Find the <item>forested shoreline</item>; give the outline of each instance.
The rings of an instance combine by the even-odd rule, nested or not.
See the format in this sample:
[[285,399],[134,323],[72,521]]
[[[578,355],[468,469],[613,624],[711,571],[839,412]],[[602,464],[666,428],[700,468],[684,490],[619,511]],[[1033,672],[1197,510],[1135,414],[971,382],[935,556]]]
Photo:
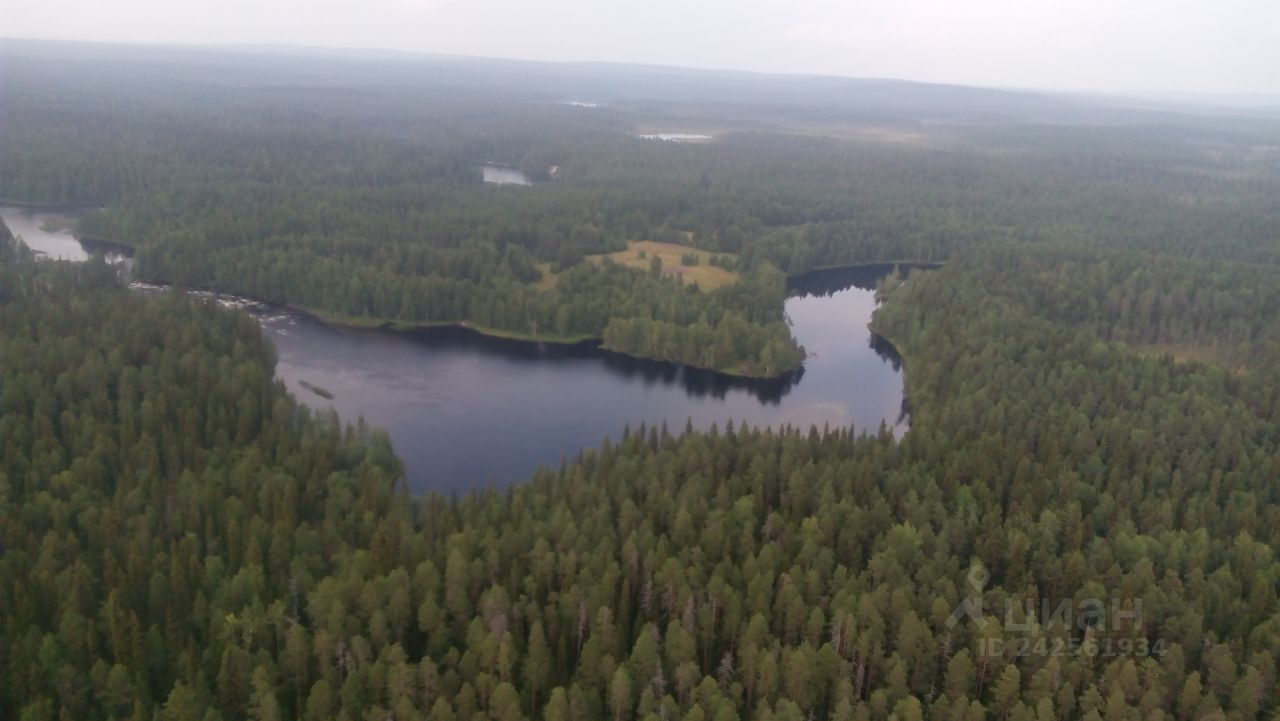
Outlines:
[[[116,288],[108,268],[23,261],[6,250],[0,282],[3,341],[3,578],[29,580],[3,589],[7,666],[0,705],[23,718],[147,718],[648,719],[674,716],[731,719],[1266,718],[1273,712],[1280,607],[1276,598],[1278,393],[1274,365],[1261,364],[1240,377],[1206,364],[1147,356],[1037,310],[1065,290],[1032,273],[1001,279],[1006,302],[993,304],[988,290],[1017,252],[968,252],[943,268],[891,285],[874,325],[904,351],[915,420],[903,440],[846,431],[729,429],[674,435],[641,428],[510,490],[408,500],[386,441],[303,411],[271,378],[271,358],[250,318],[176,296],[138,297]],[[1041,597],[1142,599],[1141,622],[1096,627],[1008,625],[1006,603]],[[947,617],[967,597],[973,563],[991,573],[982,593],[991,622],[947,626]],[[1037,263],[1062,268],[1071,251],[1044,251]],[[1023,652],[1047,648],[1093,648],[1099,654]],[[1204,330],[1231,343],[1229,327]]]
[[[445,71],[316,62],[335,79],[324,84],[311,68],[227,69],[209,59],[166,73],[149,64],[47,57],[18,45],[2,68],[8,101],[0,111],[0,197],[102,208],[81,219],[81,232],[134,245],[139,279],[213,289],[365,323],[464,323],[530,338],[599,338],[620,352],[748,376],[774,376],[798,367],[804,356],[787,329],[770,265],[788,275],[824,266],[895,259],[943,261],[958,249],[981,243],[1063,243],[1275,264],[1279,258],[1270,242],[1280,221],[1273,199],[1280,180],[1266,158],[1267,126],[1239,121],[1220,125],[1154,117],[1149,127],[1126,124],[1073,127],[1056,134],[1018,124],[939,129],[901,120],[902,143],[870,142],[734,127],[738,104],[699,111],[731,129],[702,144],[661,143],[635,137],[655,112],[679,115],[685,106],[628,100],[592,110],[560,104],[558,80],[460,92]],[[677,268],[660,268],[655,275],[586,261],[641,240],[665,241],[732,256],[747,289],[694,289]],[[544,180],[526,188],[481,183],[481,164],[503,162]],[[810,112],[821,116],[825,96],[814,96]],[[851,123],[886,121],[854,115]],[[765,117],[777,110],[760,100]]]
[[[658,318],[608,318],[579,306],[557,308],[539,292],[525,302],[544,305],[549,324],[540,326],[536,318],[526,330],[513,330],[493,321],[493,303],[478,303],[480,322],[470,318],[409,321],[376,317],[363,317],[325,311],[315,307],[253,295],[231,294],[305,314],[329,325],[354,328],[380,328],[399,332],[441,326],[456,326],[495,337],[532,342],[569,343],[596,342],[605,350],[631,356],[681,364],[747,378],[777,378],[793,372],[804,358],[804,350],[795,343],[780,316],[786,293],[786,278],[769,265],[703,304],[696,300],[699,290],[681,284],[678,280],[639,274],[605,260],[600,270],[567,273],[565,284],[579,290],[583,278],[601,286],[599,293],[621,307],[636,303],[626,295],[656,282],[659,290],[638,290],[664,299],[662,308],[654,311]],[[164,286],[225,293],[223,289],[212,285],[191,286],[157,278],[151,282]],[[587,326],[571,325],[568,319],[581,309],[581,315],[594,318]],[[754,322],[759,316],[780,318],[769,322]],[[709,311],[717,320],[714,325],[707,321]]]
[[[180,55],[169,65],[138,49],[102,61],[77,45],[55,58],[1,44],[0,195],[100,205],[83,230],[137,241],[139,273],[372,319],[487,318],[497,327],[589,329],[630,352],[745,371],[796,359],[782,313],[786,275],[823,265],[906,257],[946,264],[885,279],[871,328],[900,350],[913,414],[910,431],[722,426],[705,432],[639,426],[508,488],[410,497],[385,432],[304,408],[274,376],[275,353],[251,317],[175,293],[132,295],[99,258],[84,264],[37,261],[4,236],[0,250],[0,717],[14,719],[485,721],[1271,721],[1280,720],[1280,211],[1273,122],[1225,117],[1137,117],[1103,109],[1072,125],[1031,99],[979,93],[968,116],[951,100],[905,119],[858,115],[859,121],[898,122],[905,139],[867,143],[738,126],[699,146],[632,139],[638,122],[786,116],[827,124],[861,111],[855,99],[784,95],[796,109],[751,105],[751,88],[693,107],[698,85],[663,104],[646,84],[594,115],[558,104],[568,81],[539,75],[503,86],[485,65],[470,92],[458,92],[448,66],[285,61],[255,77],[251,58]],[[738,281],[706,292],[665,273],[584,260],[647,237],[733,255]],[[495,159],[533,172],[557,163],[557,179],[527,188],[484,187],[474,161]]]

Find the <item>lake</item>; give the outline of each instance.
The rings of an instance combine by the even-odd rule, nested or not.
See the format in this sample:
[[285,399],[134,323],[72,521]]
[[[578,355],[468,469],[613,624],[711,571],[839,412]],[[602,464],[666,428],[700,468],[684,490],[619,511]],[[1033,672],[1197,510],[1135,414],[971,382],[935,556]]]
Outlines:
[[[906,428],[900,363],[893,349],[870,333],[867,326],[875,306],[874,285],[892,267],[886,265],[820,271],[793,278],[786,310],[795,336],[810,354],[801,370],[780,379],[751,380],[610,353],[588,344],[568,345],[534,343],[487,337],[465,328],[439,327],[407,332],[332,327],[309,317],[226,295],[198,294],[255,315],[278,352],[277,374],[299,400],[316,409],[334,409],[349,423],[362,416],[368,423],[386,428],[405,467],[410,490],[455,492],[487,483],[504,484],[528,477],[540,465],[554,466],[609,437],[617,439],[627,425],[663,424],[676,431],[690,423],[699,430],[726,423],[779,426],[849,426],[875,433],[883,422],[899,433]],[[0,209],[10,229],[47,253],[74,260],[89,256],[55,215]],[[304,383],[333,395],[329,400]],[[136,290],[159,290],[136,283]]]
[[[347,421],[360,417],[387,429],[405,466],[411,490],[457,491],[488,482],[503,484],[528,477],[537,466],[557,463],[641,423],[704,429],[728,422],[778,426],[841,425],[876,432],[883,421],[900,432],[906,427],[900,364],[891,347],[873,337],[866,326],[875,307],[874,282],[889,270],[888,266],[818,273],[796,280],[786,307],[795,335],[811,354],[802,371],[779,380],[753,381],[605,352],[589,345],[540,344],[487,337],[464,328],[448,327],[401,332],[336,328],[296,314],[260,311],[264,328],[280,352],[276,371],[300,400],[316,408],[333,408]],[[303,381],[332,393],[330,401],[305,388]]]

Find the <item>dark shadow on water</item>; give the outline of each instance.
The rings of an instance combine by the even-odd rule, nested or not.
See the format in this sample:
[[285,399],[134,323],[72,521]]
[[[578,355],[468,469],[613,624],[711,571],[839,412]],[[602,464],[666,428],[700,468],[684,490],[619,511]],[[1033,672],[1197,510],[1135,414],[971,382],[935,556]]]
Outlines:
[[[788,306],[797,311],[793,332],[814,350],[804,368],[778,379],[748,379],[605,351],[595,343],[559,344],[492,337],[463,326],[439,326],[409,330],[332,326],[308,314],[225,296],[198,294],[261,317],[282,359],[277,371],[305,403],[334,408],[347,420],[363,417],[389,430],[413,490],[463,491],[485,477],[500,485],[528,476],[536,467],[554,464],[640,423],[704,429],[730,421],[759,427],[846,425],[865,430],[886,423],[904,429],[909,408],[902,396],[901,359],[889,341],[867,333],[867,315],[875,304],[868,291],[893,265],[824,270],[793,279]],[[302,380],[330,390],[335,398],[325,399],[299,384]],[[143,293],[160,289],[138,285]]]
[[134,248],[126,244],[100,238],[84,237],[77,236],[77,240],[85,251],[91,255],[101,254],[108,257],[129,258],[134,257]]
[[[392,332],[427,347],[496,356],[510,362],[534,364],[561,361],[576,361],[600,363],[613,374],[628,380],[638,380],[647,386],[680,386],[690,397],[723,399],[732,392],[746,392],[763,405],[776,405],[801,382],[805,374],[803,366],[787,374],[765,379],[741,377],[669,362],[638,358],[602,349],[596,340],[570,344],[541,342],[492,336],[464,326],[442,325],[409,330],[361,329],[343,328],[340,332],[355,334],[380,334]],[[900,264],[874,264],[816,270],[788,278],[789,295],[828,297],[851,288],[874,291],[880,279],[898,269],[901,273],[913,268],[933,268],[933,264],[904,263]],[[902,360],[891,343],[872,333],[868,345],[878,355],[890,363],[895,372],[902,369]]]
[[435,326],[402,332],[415,341],[436,348],[444,347],[499,356],[508,361],[530,363],[565,360],[599,361],[610,371],[626,379],[640,380],[646,385],[680,385],[687,394],[694,397],[724,398],[729,392],[737,390],[748,392],[763,404],[777,404],[800,380],[804,372],[803,367],[778,377],[761,379],[736,376],[667,362],[639,358],[602,349],[595,340],[571,344],[539,342],[490,336],[470,328],[459,326]]
[[[932,270],[942,267],[940,263],[909,262],[905,263],[882,263],[820,269],[788,277],[788,290],[791,297],[806,296],[828,297],[850,288],[872,291],[876,290],[882,279],[895,274],[903,277],[912,270]],[[901,355],[889,340],[873,332],[868,337],[868,345],[878,356],[888,362],[895,372],[901,372],[903,367]],[[911,415],[911,405],[908,396],[904,393],[895,425],[902,426],[908,423]]]
[[724,398],[730,391],[739,390],[747,392],[759,400],[762,404],[775,405],[799,382],[805,372],[803,367],[775,378],[759,379],[738,377],[703,369],[693,368],[665,362],[647,360],[596,349],[609,369],[627,378],[641,378],[647,385],[679,383],[687,394],[694,397]]
[[895,347],[886,339],[875,333],[870,333],[868,341],[869,347],[879,356],[889,362],[895,372],[900,372],[902,368],[902,359]]

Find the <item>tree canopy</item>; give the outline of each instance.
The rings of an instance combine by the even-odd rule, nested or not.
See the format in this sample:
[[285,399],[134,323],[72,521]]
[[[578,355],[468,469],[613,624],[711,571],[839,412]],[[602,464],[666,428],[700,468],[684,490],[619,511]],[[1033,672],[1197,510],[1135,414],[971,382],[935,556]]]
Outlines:
[[[627,352],[764,375],[799,362],[781,312],[786,273],[857,260],[948,260],[942,268],[886,277],[872,328],[901,351],[913,423],[904,435],[839,428],[635,428],[510,488],[409,498],[386,433],[306,410],[274,377],[274,353],[251,318],[181,294],[133,295],[104,263],[37,262],[0,230],[0,717],[8,719],[525,721],[1067,721],[1254,721],[1279,718],[1280,367],[1277,363],[1277,178],[1262,122],[1185,119],[1146,123],[956,123],[916,144],[761,132],[743,126],[699,146],[631,138],[640,121],[688,117],[683,103],[635,100],[592,116],[550,101],[547,79],[520,93],[478,76],[473,91],[380,64],[390,81],[287,69],[254,76],[229,59],[227,76],[203,66],[89,62],[24,58],[0,65],[0,194],[12,200],[100,205],[80,229],[136,244],[142,277],[228,290],[370,320],[465,320],[533,335],[586,333]],[[647,236],[735,256],[740,281],[706,293],[662,272],[582,260]],[[492,160],[555,176],[529,188],[484,187],[476,164]],[[763,118],[825,124],[849,108],[836,100],[824,111],[758,107]],[[746,101],[726,90],[709,117],[733,117]],[[497,98],[515,96],[520,108],[500,113]]]

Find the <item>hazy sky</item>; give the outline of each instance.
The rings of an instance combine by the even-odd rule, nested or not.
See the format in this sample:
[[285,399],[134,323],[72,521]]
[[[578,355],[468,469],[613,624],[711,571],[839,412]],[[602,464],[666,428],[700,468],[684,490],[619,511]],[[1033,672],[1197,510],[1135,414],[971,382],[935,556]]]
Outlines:
[[1280,92],[1280,0],[650,0],[643,2],[616,0],[0,0],[0,36],[181,44],[278,43],[316,46],[380,48],[451,54],[549,60],[594,60],[910,79],[983,85],[1109,91]]

